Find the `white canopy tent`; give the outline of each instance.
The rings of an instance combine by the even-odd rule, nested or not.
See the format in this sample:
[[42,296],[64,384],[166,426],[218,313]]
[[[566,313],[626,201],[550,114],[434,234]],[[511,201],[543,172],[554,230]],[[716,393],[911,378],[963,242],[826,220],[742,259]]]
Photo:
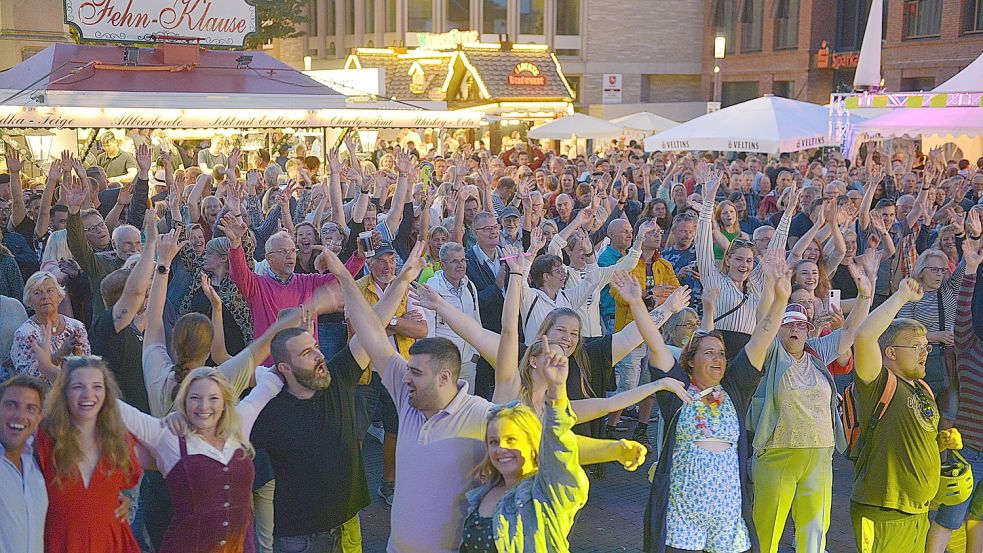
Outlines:
[[680,123],[649,112],[644,111],[633,114],[609,120],[610,122],[626,129],[641,131],[648,133],[658,133],[673,128]]
[[[855,145],[864,140],[903,138],[921,138],[923,150],[951,143],[960,149],[964,156],[974,158],[983,155],[983,107],[966,106],[962,107],[938,107],[896,108],[885,114],[855,125],[854,133],[861,140],[854,140]],[[978,97],[983,87],[983,55],[979,55],[976,60],[954,76],[931,91],[932,94],[946,94],[950,96],[961,93]]]
[[547,123],[529,131],[528,136],[535,139],[541,139],[564,140],[573,138],[588,139],[600,139],[616,137],[620,135],[622,131],[621,127],[602,119],[579,113],[575,113]]
[[793,152],[825,146],[831,142],[829,138],[829,110],[820,105],[767,95],[707,114],[650,137],[644,141],[645,150],[738,151],[773,154]]

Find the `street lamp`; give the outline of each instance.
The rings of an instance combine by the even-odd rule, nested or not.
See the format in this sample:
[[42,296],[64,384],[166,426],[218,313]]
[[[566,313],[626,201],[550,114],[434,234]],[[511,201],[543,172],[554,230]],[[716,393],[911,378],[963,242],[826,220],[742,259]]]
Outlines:
[[715,60],[713,72],[713,101],[719,106],[721,95],[721,79],[720,75],[722,60],[724,59],[726,51],[726,36],[716,36],[714,40],[714,60]]

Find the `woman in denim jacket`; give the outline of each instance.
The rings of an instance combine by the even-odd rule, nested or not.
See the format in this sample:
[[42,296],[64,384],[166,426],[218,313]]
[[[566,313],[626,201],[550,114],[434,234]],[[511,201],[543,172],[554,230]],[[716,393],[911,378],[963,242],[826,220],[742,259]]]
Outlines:
[[579,462],[578,450],[572,428],[576,420],[566,394],[568,360],[559,346],[550,347],[548,339],[543,336],[541,353],[535,357],[535,365],[548,379],[547,399],[541,423],[532,409],[516,402],[493,410],[489,416],[486,434],[487,456],[478,470],[484,484],[468,493],[469,506],[461,553],[512,552],[569,552],[568,536],[577,513],[586,503],[589,485],[587,477]]

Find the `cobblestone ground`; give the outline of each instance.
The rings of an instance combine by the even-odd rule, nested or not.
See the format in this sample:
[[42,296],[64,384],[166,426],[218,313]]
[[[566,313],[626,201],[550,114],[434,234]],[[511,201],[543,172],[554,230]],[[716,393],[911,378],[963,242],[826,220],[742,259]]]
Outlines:
[[[641,523],[649,487],[645,474],[652,459],[649,458],[644,468],[634,473],[626,472],[619,466],[609,464],[604,467],[604,478],[591,481],[590,499],[580,514],[570,536],[572,553],[637,553],[641,552],[642,532]],[[363,534],[363,550],[367,553],[384,553],[389,531],[389,508],[376,492],[381,474],[381,445],[375,439],[367,438],[365,444],[365,464],[372,504],[361,513],[361,523]],[[849,519],[849,497],[852,484],[852,465],[837,454],[834,458],[834,483],[831,527],[827,539],[828,553],[848,553],[856,551]],[[790,522],[786,530],[781,553],[792,553],[792,527]],[[650,439],[655,443],[654,431]]]

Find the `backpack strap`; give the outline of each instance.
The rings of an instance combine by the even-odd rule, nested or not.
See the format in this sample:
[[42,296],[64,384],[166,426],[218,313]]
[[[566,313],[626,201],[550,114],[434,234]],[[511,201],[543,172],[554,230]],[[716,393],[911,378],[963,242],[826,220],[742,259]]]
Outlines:
[[892,400],[897,390],[898,380],[896,375],[891,371],[885,369],[887,373],[887,380],[883,391],[875,407],[870,420],[868,424],[869,430],[873,430],[874,425],[882,418]]

